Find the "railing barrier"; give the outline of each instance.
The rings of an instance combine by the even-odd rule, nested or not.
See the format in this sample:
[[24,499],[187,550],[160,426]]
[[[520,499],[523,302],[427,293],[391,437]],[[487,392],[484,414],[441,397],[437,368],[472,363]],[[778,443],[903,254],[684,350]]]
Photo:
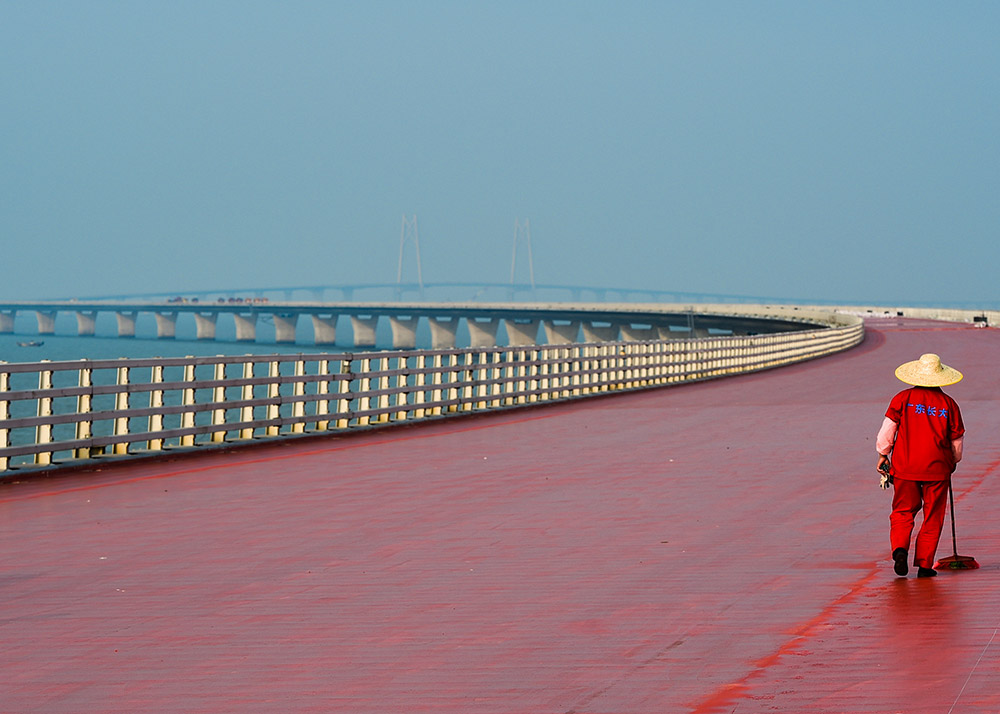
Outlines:
[[93,459],[321,433],[605,394],[610,392],[651,388],[756,371],[819,357],[853,347],[863,339],[863,321],[858,317],[830,327],[752,336],[724,336],[683,340],[398,351],[70,361],[15,364],[0,363],[0,473],[28,467],[49,468]]

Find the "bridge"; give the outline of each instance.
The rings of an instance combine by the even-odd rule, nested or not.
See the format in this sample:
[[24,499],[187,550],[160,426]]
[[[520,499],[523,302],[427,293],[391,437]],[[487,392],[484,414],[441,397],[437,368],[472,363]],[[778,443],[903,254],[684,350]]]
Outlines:
[[422,281],[418,282],[398,280],[332,284],[256,285],[162,292],[107,294],[87,299],[110,300],[132,300],[139,299],[160,301],[175,297],[212,301],[219,298],[240,297],[247,299],[266,297],[288,302],[305,297],[314,302],[360,300],[363,295],[369,301],[394,300],[415,296],[422,301],[437,297],[443,301],[458,302],[493,300],[538,302],[542,300],[582,302],[588,299],[597,302],[678,302],[743,304],[748,303],[788,303],[788,298],[738,295],[722,292],[710,293],[647,288],[637,286],[621,287],[565,284],[537,282],[443,281]]
[[459,325],[467,327],[471,346],[496,346],[501,324],[507,345],[519,345],[576,343],[582,337],[585,342],[701,337],[713,334],[753,334],[800,330],[808,320],[794,308],[746,306],[585,303],[536,303],[281,302],[236,300],[200,301],[80,300],[0,303],[0,333],[13,333],[18,313],[35,313],[39,335],[53,334],[59,313],[75,315],[78,335],[95,335],[98,317],[103,313],[115,315],[118,337],[135,337],[138,315],[152,315],[156,321],[158,339],[175,338],[179,316],[195,320],[197,340],[217,340],[219,317],[234,320],[236,341],[256,341],[259,321],[272,322],[277,343],[304,341],[303,331],[311,331],[311,341],[319,346],[337,343],[339,319],[349,320],[353,347],[375,347],[380,319],[389,321],[394,349],[411,349],[416,346],[418,326],[428,324],[433,349],[455,348]]
[[[787,367],[731,378],[485,414],[476,418],[425,422],[403,429],[358,432],[150,460],[113,462],[0,485],[0,581],[4,597],[0,677],[5,711],[309,712],[804,712],[995,712],[1000,710],[1000,569],[994,533],[1000,448],[988,438],[1000,428],[1000,388],[993,377],[1000,338],[996,330],[892,316],[867,319],[865,341],[855,349]],[[948,391],[961,403],[969,432],[966,455],[954,480],[960,552],[978,557],[983,569],[923,579],[893,577],[888,552],[889,495],[877,489],[873,439],[888,398],[899,388],[892,369],[924,351],[936,351],[967,376]]]

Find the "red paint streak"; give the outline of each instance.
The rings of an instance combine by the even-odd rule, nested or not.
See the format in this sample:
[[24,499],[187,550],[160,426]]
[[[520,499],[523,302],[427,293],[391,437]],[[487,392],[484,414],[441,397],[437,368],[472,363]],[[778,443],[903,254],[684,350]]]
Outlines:
[[730,706],[746,694],[752,681],[760,676],[784,657],[808,645],[808,640],[829,621],[837,608],[857,598],[860,592],[881,573],[876,568],[841,597],[833,601],[814,617],[788,633],[792,638],[785,643],[774,652],[754,662],[751,671],[739,680],[725,685],[721,688],[693,706],[692,714],[720,714],[731,710]]

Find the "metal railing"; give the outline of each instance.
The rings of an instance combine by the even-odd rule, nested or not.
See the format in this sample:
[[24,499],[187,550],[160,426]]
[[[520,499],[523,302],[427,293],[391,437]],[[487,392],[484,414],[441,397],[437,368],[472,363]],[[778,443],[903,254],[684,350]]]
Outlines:
[[642,389],[756,371],[826,355],[852,347],[864,339],[861,319],[845,320],[849,324],[797,332],[750,336],[638,342],[291,355],[287,354],[0,364],[0,471],[74,463],[94,458],[330,432],[602,394],[613,391]]

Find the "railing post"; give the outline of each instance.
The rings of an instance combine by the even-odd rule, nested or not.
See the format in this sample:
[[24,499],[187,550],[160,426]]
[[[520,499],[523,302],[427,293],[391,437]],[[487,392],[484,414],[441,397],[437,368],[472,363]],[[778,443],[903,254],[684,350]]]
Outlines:
[[475,375],[477,398],[474,403],[474,409],[484,409],[487,405],[488,386],[486,383],[489,378],[489,369],[487,366],[487,354],[483,352],[478,355],[478,365],[475,369]]
[[[249,440],[253,438],[254,432],[254,427],[245,425],[250,424],[254,421],[254,406],[244,405],[241,409],[240,422],[242,426],[239,433],[240,440]],[[244,380],[252,380],[254,376],[254,371],[255,363],[251,360],[243,363],[242,376]],[[251,401],[254,397],[254,384],[244,384],[241,391],[241,401]]]
[[[268,401],[266,412],[266,419],[270,421],[280,419],[280,363],[276,361],[270,361],[269,366]],[[267,436],[278,436],[280,432],[280,424],[268,424],[265,431]]]
[[502,395],[503,387],[502,376],[503,372],[502,359],[502,355],[499,351],[495,351],[491,357],[492,366],[490,370],[490,378],[494,382],[490,388],[490,393],[492,398],[489,406],[498,407],[502,405]]
[[434,372],[432,376],[432,384],[436,387],[432,391],[432,402],[435,403],[431,410],[432,415],[439,415],[443,412],[439,403],[442,398],[442,374],[441,370],[443,362],[441,354],[435,354],[433,358],[433,364]]
[[[184,411],[181,416],[181,429],[194,429],[196,421],[196,413],[193,411]],[[195,389],[192,387],[186,387],[182,389],[182,406],[193,406],[195,403]],[[195,380],[195,367],[194,363],[184,364],[183,373],[183,382],[189,384],[193,384]],[[195,446],[195,434],[192,433],[181,436],[180,441],[181,446]]]
[[315,427],[316,431],[324,431],[328,429],[329,424],[329,420],[321,418],[329,414],[329,399],[326,398],[329,393],[330,380],[328,379],[329,361],[325,359],[320,359],[317,364],[317,375],[320,379],[316,382],[316,389],[317,397],[315,409],[315,414],[316,418]]
[[[163,430],[163,416],[162,412],[157,411],[150,414],[148,421],[148,431],[152,434]],[[164,398],[162,389],[151,389],[149,397],[149,405],[151,409],[158,410],[164,406]],[[163,365],[154,365],[151,370],[151,376],[150,380],[151,384],[161,384],[163,381]],[[163,438],[154,438],[147,441],[147,449],[153,451],[158,451],[163,449]]]
[[[92,437],[92,419],[81,419],[76,423],[75,436],[77,441],[88,440]],[[92,392],[84,392],[77,396],[77,414],[82,415],[89,415],[92,410]],[[89,389],[92,385],[92,369],[82,366],[78,373],[78,386],[82,389]],[[79,447],[74,450],[73,455],[75,459],[88,459],[91,455],[91,447]]]
[[[382,358],[376,361],[378,362],[380,375],[377,380],[378,390],[383,392],[390,388],[390,378],[387,373],[389,369],[389,358]],[[376,419],[377,423],[387,423],[390,419],[390,414],[388,411],[390,404],[389,394],[383,393],[379,395],[377,403],[380,411]]]
[[[449,356],[449,368],[447,382],[449,386],[447,390],[447,399],[450,401],[459,401],[461,375],[459,369],[459,365],[460,361],[457,354],[453,354]],[[452,412],[456,412],[461,408],[461,404],[452,404],[447,407],[447,411]]]
[[397,377],[397,386],[400,390],[397,394],[396,401],[396,405],[402,408],[396,412],[396,420],[405,420],[408,415],[407,406],[408,408],[408,381],[410,375],[406,357],[399,357],[397,361],[397,368],[401,373]]
[[[36,445],[44,445],[52,442],[52,424],[47,422],[36,426]],[[37,417],[49,417],[53,415],[52,404],[52,398],[43,394],[38,397],[37,406]],[[39,390],[43,392],[52,389],[52,378],[53,374],[51,370],[41,369],[39,373]],[[34,463],[38,465],[49,465],[52,461],[52,452],[40,452],[35,454]],[[43,360],[44,363],[50,360]]]
[[415,398],[414,402],[416,407],[414,411],[414,417],[421,420],[425,415],[425,410],[422,406],[426,400],[426,391],[424,388],[426,385],[426,356],[422,354],[418,354],[415,358],[416,359],[415,376]]
[[[339,381],[339,387],[338,391],[339,395],[337,412],[338,416],[337,423],[337,428],[349,428],[351,416],[350,403],[352,399],[351,386],[351,379],[343,379]],[[350,356],[340,361],[340,375],[351,375],[351,369],[352,359]]]
[[461,409],[465,411],[474,409],[475,405],[473,399],[475,390],[474,389],[475,377],[476,371],[474,365],[474,357],[472,352],[467,352],[463,361],[465,369],[460,372],[460,379],[462,384],[461,391]]
[[[296,398],[292,405],[292,417],[299,420],[292,423],[291,428],[291,433],[302,434],[305,430],[305,423],[303,419],[305,415],[305,403],[302,399],[305,394],[305,385],[304,381],[298,380],[293,383],[293,396]],[[299,378],[305,377],[305,360],[296,360],[294,367],[294,375]]]
[[[368,357],[360,361],[359,393],[358,404],[358,411],[363,412],[370,410],[371,398],[370,394],[371,388],[371,361]],[[366,414],[358,417],[358,425],[368,425],[371,421],[370,415]]]
[[[226,408],[223,406],[212,411],[212,425],[224,428],[211,432],[211,443],[221,443],[225,441],[226,431],[225,427],[226,423]],[[212,401],[217,405],[224,405],[226,398],[225,394],[226,390],[225,386],[217,384],[213,389],[213,394]],[[214,364],[213,376],[213,380],[217,382],[223,382],[226,378],[226,364],[222,362]]]
[[[9,390],[9,373],[5,372],[0,372],[0,421],[6,421],[10,416],[10,403],[4,396]],[[5,428],[0,428],[0,449],[10,447],[10,438],[9,429]],[[0,457],[0,471],[6,470],[9,465],[9,457]],[[0,361],[0,365],[7,363]]]
[[[130,397],[128,389],[130,374],[130,367],[122,366],[117,369],[116,385],[120,388],[115,395],[115,413],[129,410]],[[114,427],[113,432],[114,436],[128,436],[130,432],[128,417],[119,417],[114,418]],[[112,453],[116,455],[123,455],[128,453],[130,443],[126,442],[115,442],[112,447]]]

